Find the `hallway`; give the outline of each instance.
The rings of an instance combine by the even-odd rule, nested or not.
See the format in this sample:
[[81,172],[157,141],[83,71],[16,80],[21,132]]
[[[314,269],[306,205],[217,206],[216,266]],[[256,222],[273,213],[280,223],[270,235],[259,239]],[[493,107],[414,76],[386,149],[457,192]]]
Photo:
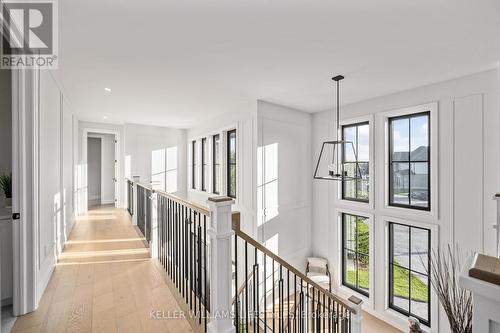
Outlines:
[[192,332],[191,327],[186,319],[151,319],[151,310],[160,311],[165,315],[167,311],[174,314],[181,310],[170,290],[165,276],[155,261],[149,258],[148,251],[138,233],[131,224],[127,211],[108,206],[105,206],[92,210],[85,216],[77,218],[69,239],[57,265],[37,311],[18,318],[12,332],[174,332]]

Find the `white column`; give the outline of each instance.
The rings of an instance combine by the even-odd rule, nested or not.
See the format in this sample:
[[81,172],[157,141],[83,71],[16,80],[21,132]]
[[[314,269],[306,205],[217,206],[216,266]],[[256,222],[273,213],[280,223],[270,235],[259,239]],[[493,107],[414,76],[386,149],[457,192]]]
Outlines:
[[208,203],[210,212],[210,225],[207,231],[210,236],[211,262],[210,263],[210,279],[211,283],[210,294],[210,303],[211,315],[210,322],[207,328],[209,333],[234,333],[235,329],[231,313],[232,309],[232,280],[231,241],[234,234],[232,227],[232,208],[233,200],[228,197],[213,197],[208,199]]
[[359,298],[355,296],[350,296],[348,300],[352,308],[356,310],[356,313],[351,313],[351,333],[361,333],[362,331],[362,327],[363,315],[362,308],[361,306],[363,301]]
[[496,224],[492,226],[495,230],[496,238],[496,255],[499,259],[500,257],[500,194],[495,194],[497,195],[494,195],[493,199],[497,201],[497,217]]

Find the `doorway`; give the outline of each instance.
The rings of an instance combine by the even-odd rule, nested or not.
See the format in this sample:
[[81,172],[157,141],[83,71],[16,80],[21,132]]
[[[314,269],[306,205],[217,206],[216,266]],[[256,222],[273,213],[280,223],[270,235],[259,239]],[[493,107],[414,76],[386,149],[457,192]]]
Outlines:
[[117,180],[117,162],[115,148],[117,140],[114,134],[89,132],[87,136],[87,148],[88,192],[88,201],[87,203],[89,208],[105,205],[115,205],[117,202],[116,184]]

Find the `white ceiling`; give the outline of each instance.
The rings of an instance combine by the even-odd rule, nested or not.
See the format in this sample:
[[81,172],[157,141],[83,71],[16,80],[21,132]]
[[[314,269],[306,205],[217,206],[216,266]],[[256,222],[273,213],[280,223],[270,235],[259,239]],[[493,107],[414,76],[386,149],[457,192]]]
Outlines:
[[500,0],[337,0],[333,1],[291,0],[84,0],[60,0],[60,45],[59,70],[55,71],[72,108],[83,120],[129,122],[177,127],[188,127],[213,116],[236,110],[242,105],[260,99],[312,112],[328,109],[332,104],[332,75],[341,73],[346,76],[343,87],[343,103],[350,103],[476,72],[496,66],[500,56]]

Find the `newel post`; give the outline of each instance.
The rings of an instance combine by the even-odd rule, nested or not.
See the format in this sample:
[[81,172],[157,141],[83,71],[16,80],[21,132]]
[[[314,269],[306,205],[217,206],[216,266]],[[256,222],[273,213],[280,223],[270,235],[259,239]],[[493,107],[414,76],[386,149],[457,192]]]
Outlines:
[[352,308],[356,310],[356,313],[352,313],[350,314],[351,318],[351,333],[360,333],[362,332],[362,328],[363,314],[361,304],[362,306],[363,301],[359,298],[355,296],[350,296],[348,300]]
[[210,322],[207,327],[208,333],[233,333],[235,330],[231,313],[232,309],[232,274],[231,243],[232,237],[234,233],[232,229],[232,208],[233,200],[228,197],[213,197],[208,199],[208,204],[210,212],[210,225],[207,231],[210,236],[211,262],[210,263],[210,279],[211,283],[210,294]]

